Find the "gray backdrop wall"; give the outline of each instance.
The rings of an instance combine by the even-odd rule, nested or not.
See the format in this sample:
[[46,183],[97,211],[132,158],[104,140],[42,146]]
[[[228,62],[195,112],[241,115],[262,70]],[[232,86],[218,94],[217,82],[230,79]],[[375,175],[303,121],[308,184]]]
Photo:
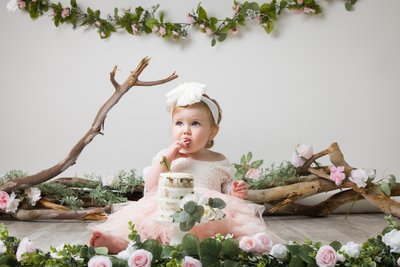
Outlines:
[[[208,94],[220,101],[224,114],[221,130],[216,140],[215,150],[223,153],[233,162],[237,162],[243,153],[251,150],[256,158],[265,160],[267,167],[273,162],[289,160],[294,147],[300,143],[313,145],[315,152],[324,149],[332,142],[338,142],[349,163],[355,166],[376,168],[379,176],[390,173],[400,176],[399,152],[400,148],[399,102],[400,66],[400,17],[398,13],[400,1],[394,0],[381,1],[365,0],[357,3],[355,12],[347,12],[342,1],[322,1],[324,13],[318,16],[284,15],[277,24],[275,32],[269,35],[255,25],[240,29],[240,34],[212,48],[209,37],[194,31],[188,40],[179,44],[152,36],[133,37],[127,34],[114,34],[109,40],[100,40],[95,30],[73,29],[66,25],[56,28],[47,16],[34,21],[20,12],[8,14],[5,0],[0,8],[1,41],[0,58],[0,175],[11,169],[21,169],[32,174],[53,165],[64,158],[72,147],[89,128],[97,111],[114,90],[109,80],[109,73],[115,64],[119,65],[118,80],[123,81],[143,56],[152,57],[150,65],[141,76],[145,80],[160,79],[175,71],[180,75],[179,79],[161,86],[136,88],[127,94],[108,115],[103,136],[98,136],[84,150],[77,162],[62,175],[82,175],[86,174],[111,175],[119,170],[136,168],[140,173],[143,167],[149,164],[154,154],[170,144],[170,117],[165,107],[165,93],[182,82],[197,81],[209,85]],[[187,12],[196,6],[198,2],[181,0],[159,1],[92,1],[77,1],[85,8],[89,6],[101,9],[103,13],[112,13],[115,6],[124,7],[140,5],[148,7],[159,2],[171,21],[185,21]],[[231,16],[232,1],[203,0],[202,4],[211,14],[220,17]]]

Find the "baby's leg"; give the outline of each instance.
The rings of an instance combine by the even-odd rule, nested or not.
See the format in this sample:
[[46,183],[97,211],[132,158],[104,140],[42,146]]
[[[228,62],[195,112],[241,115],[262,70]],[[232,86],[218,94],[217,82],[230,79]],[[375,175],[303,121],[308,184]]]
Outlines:
[[120,237],[116,235],[111,234],[94,230],[91,237],[89,242],[91,246],[96,247],[107,247],[108,249],[108,253],[113,254],[115,254],[127,248],[128,242]]

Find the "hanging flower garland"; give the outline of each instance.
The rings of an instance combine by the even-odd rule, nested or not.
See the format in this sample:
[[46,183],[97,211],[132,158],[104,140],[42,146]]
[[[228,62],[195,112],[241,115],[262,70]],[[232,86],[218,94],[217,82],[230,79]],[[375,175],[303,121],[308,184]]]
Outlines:
[[[212,46],[218,42],[222,42],[230,35],[236,35],[239,31],[239,26],[245,26],[251,22],[257,23],[268,33],[272,32],[280,14],[286,9],[296,14],[317,14],[321,13],[320,5],[314,0],[273,0],[269,3],[259,4],[255,2],[240,2],[234,1],[233,8],[233,13],[231,18],[220,19],[215,17],[209,16],[207,11],[199,4],[196,9],[189,13],[186,22],[169,22],[164,20],[164,15],[163,11],[156,13],[160,5],[153,6],[147,9],[140,6],[134,8],[124,9],[115,8],[113,15],[107,14],[106,18],[102,18],[100,10],[95,10],[88,7],[85,13],[77,4],[75,0],[70,0],[70,6],[64,6],[60,3],[54,3],[48,0],[10,0],[7,6],[8,10],[14,12],[19,9],[28,13],[32,19],[36,19],[41,16],[46,15],[51,17],[56,27],[62,24],[70,24],[75,28],[83,26],[96,28],[99,34],[102,39],[110,37],[111,33],[121,29],[133,35],[150,34],[154,34],[165,39],[179,40],[187,38],[189,27],[200,31],[210,37]],[[358,0],[346,0],[345,8],[350,11]]]

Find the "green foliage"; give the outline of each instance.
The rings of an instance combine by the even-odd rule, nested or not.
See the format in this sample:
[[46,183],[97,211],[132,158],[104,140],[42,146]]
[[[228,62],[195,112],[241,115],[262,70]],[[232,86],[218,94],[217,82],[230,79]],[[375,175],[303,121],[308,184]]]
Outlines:
[[11,170],[7,172],[7,173],[0,177],[0,184],[3,184],[16,178],[18,178],[23,177],[28,175],[28,173],[21,170]]
[[144,183],[143,177],[139,176],[137,176],[135,169],[131,169],[129,172],[123,170],[119,171],[116,175],[117,180],[116,184],[112,186],[113,189],[118,191],[119,193],[124,194],[129,192],[132,193],[135,187],[139,185]]
[[[305,0],[300,5],[297,1],[291,0],[273,1],[260,4],[256,2],[250,2],[246,1],[242,3],[234,1],[235,14],[230,18],[220,19],[212,16],[199,4],[196,9],[188,15],[193,19],[193,23],[171,22],[165,21],[165,11],[160,11],[158,16],[156,13],[160,5],[156,5],[146,9],[140,6],[130,9],[122,9],[114,8],[114,13],[102,17],[100,10],[96,10],[89,7],[85,10],[80,7],[75,0],[70,0],[70,6],[64,5],[47,0],[31,1],[33,0],[24,0],[26,7],[22,10],[28,13],[33,20],[46,14],[51,16],[56,27],[62,24],[71,24],[74,28],[82,26],[91,27],[96,29],[102,39],[108,38],[120,28],[132,35],[149,34],[153,33],[162,38],[176,40],[185,39],[188,34],[188,28],[192,26],[211,37],[211,45],[215,46],[217,42],[223,42],[228,36],[229,31],[233,34],[237,33],[238,25],[244,26],[252,22],[256,22],[268,33],[272,32],[279,17],[284,10],[295,11],[299,13],[314,14],[318,14],[322,11],[319,5],[315,0]],[[346,0],[345,6],[348,11],[351,11],[357,0]],[[122,15],[118,14],[121,9]]]
[[[130,237],[134,242],[130,244],[136,249],[145,249],[153,254],[152,266],[176,267],[181,266],[185,256],[189,256],[201,261],[202,266],[225,266],[229,267],[244,266],[258,266],[292,267],[304,266],[317,267],[315,258],[318,251],[324,244],[307,240],[303,244],[293,243],[285,245],[288,251],[287,257],[280,259],[268,254],[261,255],[254,252],[247,252],[240,249],[238,241],[230,237],[225,237],[219,234],[214,237],[200,241],[198,237],[188,234],[184,236],[181,244],[173,245],[162,245],[156,240],[147,240],[141,243],[140,237],[130,221],[129,226],[131,232]],[[95,248],[84,245],[72,245],[66,244],[58,248],[51,247],[47,253],[37,249],[35,253],[25,254],[22,262],[16,261],[16,253],[20,240],[8,235],[8,230],[4,224],[0,224],[0,239],[8,250],[0,256],[0,266],[87,266],[89,259],[96,255],[102,255],[110,258],[114,266],[127,266],[127,261],[108,255],[106,248]],[[400,230],[400,224],[388,215],[388,226],[381,235],[367,240],[362,246],[358,256],[353,258],[344,253],[344,262],[337,262],[335,266],[362,266],[366,267],[381,266],[397,266],[397,261],[400,255],[394,252],[382,240],[382,235],[394,229]],[[328,244],[337,251],[343,246],[337,241]]]
[[84,203],[84,202],[77,197],[75,196],[68,196],[61,198],[60,203],[62,205],[64,204],[69,207],[73,210],[77,210],[81,209],[81,208]]
[[[245,180],[248,184],[250,189],[263,189],[278,186],[282,186],[287,184],[294,183],[300,181],[300,177],[296,174],[296,169],[291,162],[284,161],[277,166],[273,163],[269,168],[261,168],[264,160],[256,160],[252,161],[253,157],[252,152],[248,152],[248,153],[241,156],[240,163],[234,163],[233,165],[236,170],[235,176],[234,174],[235,179],[240,179]],[[252,169],[257,169],[260,173],[260,178],[250,178],[246,177],[247,172]]]

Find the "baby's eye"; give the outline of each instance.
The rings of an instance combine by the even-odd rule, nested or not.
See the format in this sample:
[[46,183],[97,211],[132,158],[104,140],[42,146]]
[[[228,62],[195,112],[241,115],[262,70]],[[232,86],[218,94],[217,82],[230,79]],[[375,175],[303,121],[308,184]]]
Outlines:
[[193,123],[192,121],[192,126],[200,126],[200,123],[198,121],[194,121]]
[[174,123],[176,124],[174,125],[178,126],[182,126],[184,124],[180,121],[178,121]]

